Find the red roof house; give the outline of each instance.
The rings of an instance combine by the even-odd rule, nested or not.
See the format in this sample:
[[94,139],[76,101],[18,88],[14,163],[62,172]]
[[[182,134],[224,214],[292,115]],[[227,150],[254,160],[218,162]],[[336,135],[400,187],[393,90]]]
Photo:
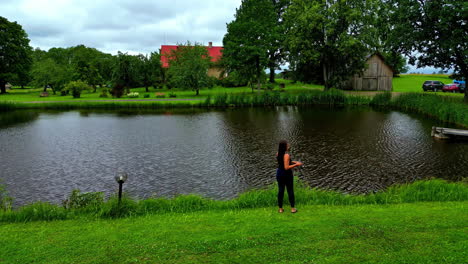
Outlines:
[[[162,45],[161,48],[160,52],[161,56],[161,61],[163,68],[168,68],[169,66],[169,56],[172,51],[177,49],[179,47],[176,45]],[[217,46],[213,46],[211,41],[210,43],[209,41],[209,46],[206,47],[207,49],[212,62],[216,62],[220,60],[222,56],[222,53],[223,47]]]

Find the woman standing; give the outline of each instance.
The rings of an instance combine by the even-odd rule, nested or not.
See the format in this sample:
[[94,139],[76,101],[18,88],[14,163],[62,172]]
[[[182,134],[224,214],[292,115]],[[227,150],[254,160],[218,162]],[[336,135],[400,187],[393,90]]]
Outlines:
[[293,174],[292,170],[294,167],[301,166],[303,163],[296,161],[292,161],[288,152],[290,147],[286,140],[280,140],[279,145],[277,156],[278,167],[276,176],[278,184],[279,189],[278,194],[278,200],[279,212],[282,213],[284,212],[283,205],[284,191],[286,186],[287,189],[289,200],[291,207],[291,213],[296,213],[294,192],[293,185]]

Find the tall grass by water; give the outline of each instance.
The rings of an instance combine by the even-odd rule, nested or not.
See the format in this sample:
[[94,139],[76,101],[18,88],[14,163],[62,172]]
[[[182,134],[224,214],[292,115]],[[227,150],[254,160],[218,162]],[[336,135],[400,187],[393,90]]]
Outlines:
[[235,93],[231,94],[225,93],[209,96],[202,100],[186,101],[165,101],[161,102],[155,101],[121,102],[123,101],[109,102],[78,102],[22,103],[0,102],[0,110],[5,111],[19,109],[47,109],[64,110],[87,109],[127,109],[131,110],[148,109],[200,108],[252,107],[293,106],[321,106],[340,107],[357,105],[358,106],[369,106],[388,107],[405,112],[416,112],[435,119],[468,127],[468,106],[461,97],[443,96],[434,94],[412,93],[406,93],[392,96],[390,92],[378,93],[372,98],[364,96],[352,95],[347,95],[341,90],[332,89],[327,91],[312,90],[307,92],[296,94],[283,93],[279,91],[253,93]]
[[406,112],[414,112],[446,122],[459,124],[468,128],[468,104],[464,103],[462,98],[456,98],[431,94],[411,93],[402,94],[393,99],[390,106]]
[[[277,202],[276,198],[277,190],[276,185],[269,188],[249,191],[232,200],[222,201],[209,199],[196,195],[181,195],[172,199],[160,198],[154,198],[142,200],[138,200],[127,197],[123,198],[120,205],[116,197],[112,197],[106,201],[102,200],[100,195],[94,195],[98,199],[90,199],[79,206],[70,207],[41,202],[36,203],[12,210],[4,210],[0,212],[0,222],[24,222],[41,220],[45,221],[84,218],[112,218],[167,213],[183,213],[207,210],[232,210],[250,208],[275,207]],[[468,184],[463,182],[453,183],[437,179],[432,180],[418,181],[414,183],[394,186],[384,191],[365,195],[359,195],[345,194],[337,192],[310,188],[299,182],[296,182],[295,193],[298,207],[305,205],[350,205],[373,204],[391,204],[436,201],[468,201]],[[74,196],[82,201],[82,196]]]

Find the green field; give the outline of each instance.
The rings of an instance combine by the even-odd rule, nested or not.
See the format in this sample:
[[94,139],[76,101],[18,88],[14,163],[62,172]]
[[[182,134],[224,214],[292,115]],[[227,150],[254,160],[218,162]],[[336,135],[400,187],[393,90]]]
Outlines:
[[[5,95],[0,95],[0,101],[13,101],[20,102],[43,101],[47,102],[52,101],[65,101],[76,102],[90,100],[109,100],[113,97],[103,98],[99,97],[100,93],[100,89],[95,93],[87,91],[82,93],[81,98],[75,99],[70,96],[60,96],[59,93],[54,96],[49,88],[50,97],[38,97],[42,90],[41,88],[21,89],[15,88]],[[164,93],[166,99],[169,99],[169,93],[175,93],[177,99],[205,100],[207,96],[212,96],[225,93],[232,94],[251,94],[252,90],[247,87],[231,88],[215,87],[211,89],[202,89],[199,96],[196,96],[194,91],[189,91],[177,89],[155,89],[151,88],[149,93],[146,93],[145,88],[135,88],[130,91],[137,92],[141,95],[138,99],[144,99],[144,95],[148,94],[150,99],[157,99],[154,93]],[[394,92],[398,93],[415,92],[422,92],[422,83],[427,80],[438,80],[448,84],[453,81],[446,75],[413,75],[403,75],[393,80]],[[290,81],[278,80],[274,90],[278,90],[278,83],[286,83],[286,93],[291,94],[297,94],[317,90],[322,90],[324,86],[299,83],[293,83]],[[462,97],[462,94],[446,94],[453,96]],[[125,96],[121,99],[133,99]],[[438,94],[445,94],[439,91]]]
[[331,206],[300,206],[298,214],[284,213],[279,215],[274,207],[269,208],[197,212],[191,213],[175,213],[111,220],[78,220],[8,224],[0,224],[0,263],[189,263],[464,263],[468,257],[468,234],[466,202],[422,203],[387,205]]

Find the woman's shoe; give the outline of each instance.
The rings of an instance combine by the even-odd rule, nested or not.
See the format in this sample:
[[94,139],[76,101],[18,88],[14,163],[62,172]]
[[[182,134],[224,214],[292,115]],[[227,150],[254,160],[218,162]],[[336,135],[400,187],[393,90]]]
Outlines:
[[281,207],[278,212],[281,213],[285,212],[284,211],[283,207],[282,209]]
[[292,208],[291,211],[291,213],[297,213],[297,209],[296,208]]

